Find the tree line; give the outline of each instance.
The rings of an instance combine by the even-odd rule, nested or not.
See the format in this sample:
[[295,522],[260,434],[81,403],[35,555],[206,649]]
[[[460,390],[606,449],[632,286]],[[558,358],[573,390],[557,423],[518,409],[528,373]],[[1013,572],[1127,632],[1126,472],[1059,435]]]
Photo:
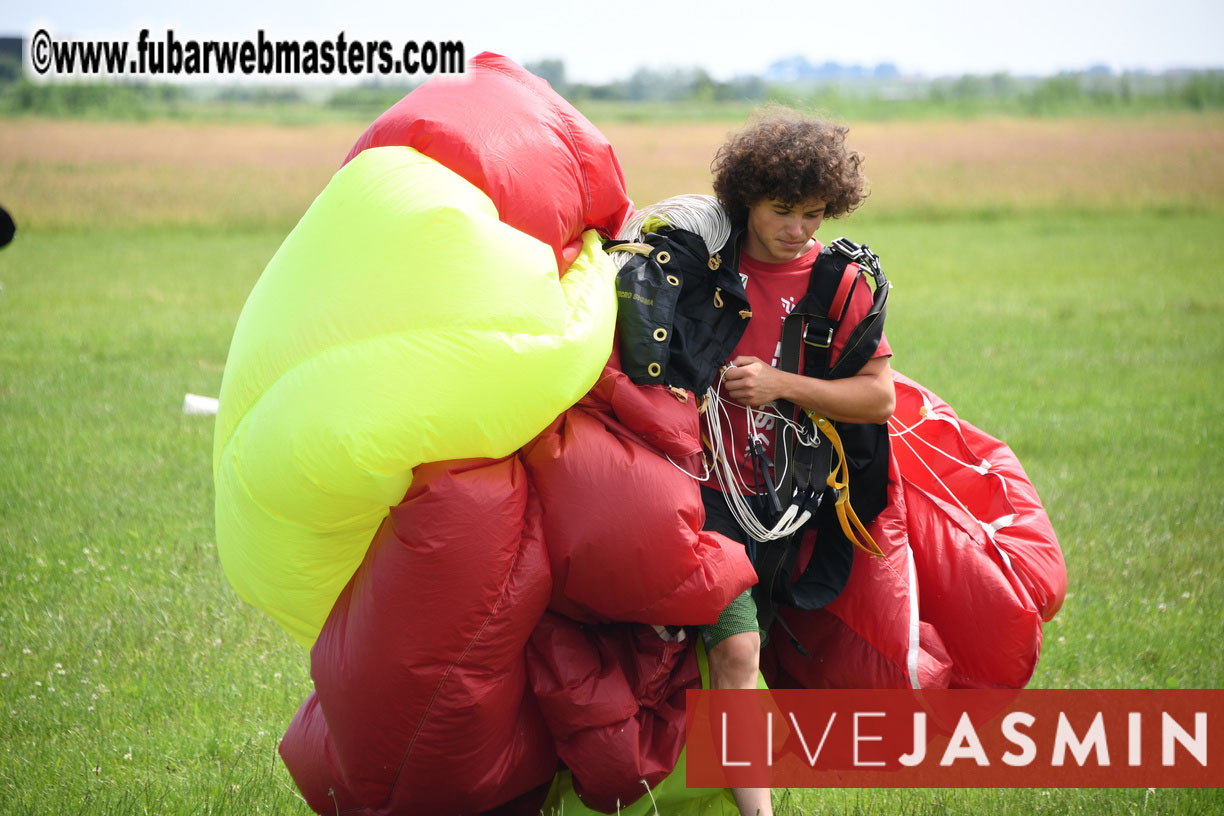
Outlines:
[[[638,69],[625,78],[601,84],[569,81],[562,60],[544,60],[525,64],[577,107],[596,106],[604,113],[618,105],[633,106],[647,115],[652,108],[715,112],[721,107],[777,102],[801,107],[818,108],[842,118],[882,118],[944,114],[967,115],[994,113],[1034,116],[1097,112],[1168,110],[1202,111],[1224,108],[1224,70],[1117,73],[1097,68],[1045,77],[1018,77],[1005,73],[930,79],[894,78],[775,82],[755,75],[720,81],[701,68]],[[5,52],[0,55],[0,113],[117,118],[149,118],[267,111],[292,108],[366,117],[378,114],[411,90],[413,84],[377,82],[320,92],[287,86],[254,86],[204,87],[142,81],[32,82],[23,76],[20,58]]]

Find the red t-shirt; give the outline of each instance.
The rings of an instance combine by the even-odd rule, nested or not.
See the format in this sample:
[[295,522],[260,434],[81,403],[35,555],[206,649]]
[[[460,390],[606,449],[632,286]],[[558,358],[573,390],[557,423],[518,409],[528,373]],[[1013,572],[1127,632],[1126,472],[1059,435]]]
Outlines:
[[[810,272],[823,246],[817,241],[812,249],[792,261],[776,264],[758,261],[742,251],[739,270],[753,314],[743,336],[730,356],[754,356],[776,367],[780,359],[782,322],[807,292]],[[752,486],[755,481],[751,459],[747,457],[751,440],[745,408],[727,397],[716,381],[726,414],[720,420],[728,455],[736,451],[738,468],[743,483]],[[830,364],[838,359],[852,330],[871,309],[873,297],[870,287],[860,284],[855,287],[834,335],[830,355]],[[766,455],[775,462],[775,419],[770,415],[760,416],[754,435],[762,441]],[[874,357],[887,357],[892,355],[887,339],[883,336]],[[718,481],[712,476],[706,484],[718,488]],[[705,416],[710,419],[712,408]]]

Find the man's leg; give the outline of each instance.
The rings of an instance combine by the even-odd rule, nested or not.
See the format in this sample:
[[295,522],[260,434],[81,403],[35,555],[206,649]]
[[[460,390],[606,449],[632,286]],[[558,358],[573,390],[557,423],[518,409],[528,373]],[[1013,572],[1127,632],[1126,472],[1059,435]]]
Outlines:
[[710,675],[710,684],[712,689],[757,689],[760,660],[760,636],[758,631],[754,630],[731,635],[720,641],[708,652]]
[[[756,610],[750,596],[746,593],[723,612],[717,624],[702,633],[709,643],[709,635],[725,627],[737,628],[733,622],[737,615],[745,619],[741,628],[751,625],[751,631],[740,631],[723,637],[707,649],[711,689],[757,689],[761,640],[756,625]],[[773,816],[769,788],[733,788],[732,793],[742,816]]]

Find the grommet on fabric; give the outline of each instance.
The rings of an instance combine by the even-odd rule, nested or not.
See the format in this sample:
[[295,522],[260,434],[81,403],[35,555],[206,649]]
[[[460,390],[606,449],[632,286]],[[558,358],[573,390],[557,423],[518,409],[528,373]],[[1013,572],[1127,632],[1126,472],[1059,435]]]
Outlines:
[[670,253],[664,250],[657,253],[655,257],[656,262],[662,265],[667,263],[671,260]]
[[667,330],[661,327],[654,330],[653,336],[656,341],[662,342],[666,340],[668,335]]
[[653,362],[649,364],[648,369],[649,376],[655,377],[659,377],[661,373],[661,366],[657,362]]
[[673,275],[669,275],[665,277],[669,284],[673,286],[678,286],[680,282],[677,276]]

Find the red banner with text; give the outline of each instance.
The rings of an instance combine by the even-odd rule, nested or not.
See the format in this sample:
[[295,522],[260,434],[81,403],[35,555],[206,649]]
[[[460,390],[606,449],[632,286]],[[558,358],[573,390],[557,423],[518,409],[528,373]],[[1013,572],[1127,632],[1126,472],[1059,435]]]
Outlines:
[[687,782],[692,787],[883,787],[1224,788],[1224,690],[945,690],[694,690],[687,695]]

